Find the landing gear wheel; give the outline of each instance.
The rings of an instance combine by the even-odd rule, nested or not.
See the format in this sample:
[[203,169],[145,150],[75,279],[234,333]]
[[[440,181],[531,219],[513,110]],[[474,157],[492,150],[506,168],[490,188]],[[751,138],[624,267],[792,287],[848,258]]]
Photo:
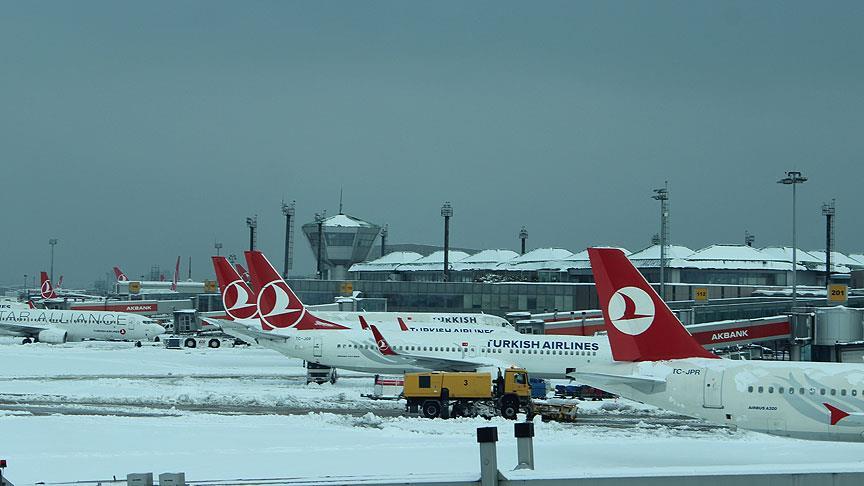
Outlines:
[[208,341],[208,347],[211,348],[219,348],[221,344],[220,340],[213,338]]
[[423,416],[426,418],[435,418],[439,416],[441,411],[441,406],[439,402],[431,400],[424,402],[422,409]]
[[138,348],[142,347],[142,342],[140,341],[136,341],[135,343],[135,347],[140,347]]
[[196,342],[194,338],[187,338],[184,342],[184,346],[188,348],[196,348]]
[[27,337],[22,340],[22,344],[31,344],[33,342],[31,338]]
[[160,343],[160,338],[161,337],[157,336],[154,338],[154,342],[158,343],[159,341]]

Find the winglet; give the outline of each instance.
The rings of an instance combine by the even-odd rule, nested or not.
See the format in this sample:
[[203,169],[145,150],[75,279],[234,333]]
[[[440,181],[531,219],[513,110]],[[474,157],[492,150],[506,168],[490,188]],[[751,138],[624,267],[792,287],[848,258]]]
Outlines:
[[405,324],[404,320],[400,317],[397,318],[400,328],[403,331],[409,331],[409,329],[407,325]]
[[842,410],[827,403],[822,404],[829,410],[830,414],[830,425],[836,425],[838,421],[850,415],[849,413]]
[[128,278],[122,271],[119,267],[115,266],[113,269],[115,276],[117,281],[120,282],[128,281]]
[[369,328],[369,326],[364,317],[365,316],[360,315],[359,318],[360,323],[362,331],[363,330],[368,330]]
[[370,325],[371,329],[379,350],[383,355],[387,356],[391,356],[396,355],[392,348],[379,331],[375,325]]

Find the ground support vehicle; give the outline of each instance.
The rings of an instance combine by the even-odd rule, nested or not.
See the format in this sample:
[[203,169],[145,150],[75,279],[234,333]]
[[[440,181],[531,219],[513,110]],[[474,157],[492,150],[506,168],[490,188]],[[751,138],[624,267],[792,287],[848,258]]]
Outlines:
[[404,383],[404,377],[401,375],[396,376],[384,375],[378,375],[376,374],[374,378],[374,384],[372,393],[366,394],[361,394],[361,397],[368,398],[375,400],[398,400],[402,398]]
[[493,381],[491,373],[467,372],[426,372],[405,374],[403,395],[407,402],[406,409],[409,413],[419,413],[428,418],[444,418],[464,416],[488,416],[499,415],[508,419],[515,419],[520,410],[533,418],[533,403],[531,399],[531,390],[526,370],[519,368],[507,368],[502,375],[499,369],[498,377]]
[[563,422],[575,422],[576,420],[578,408],[576,404],[535,404],[534,409],[535,413],[541,416],[542,421],[546,422],[550,421]]
[[186,336],[175,336],[163,337],[162,341],[165,347],[169,349],[194,348],[202,347],[213,348],[213,349],[225,346],[232,347],[236,345],[236,340],[232,337],[225,337],[221,335],[188,335]]
[[307,371],[306,384],[314,383],[321,384],[328,382],[334,385],[337,380],[337,373],[335,368],[310,362],[306,362]]

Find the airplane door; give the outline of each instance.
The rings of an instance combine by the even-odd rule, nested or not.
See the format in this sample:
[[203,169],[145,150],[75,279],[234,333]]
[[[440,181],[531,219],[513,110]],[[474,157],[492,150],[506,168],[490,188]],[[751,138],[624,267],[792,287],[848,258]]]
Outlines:
[[313,341],[313,357],[322,357],[323,339],[320,337],[315,337]]
[[706,367],[703,385],[703,408],[724,408],[723,404],[722,395],[723,379],[724,371]]

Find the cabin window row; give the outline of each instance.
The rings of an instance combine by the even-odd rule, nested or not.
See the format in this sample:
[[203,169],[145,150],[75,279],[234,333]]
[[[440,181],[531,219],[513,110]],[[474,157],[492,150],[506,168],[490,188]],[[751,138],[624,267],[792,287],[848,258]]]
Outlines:
[[[509,349],[509,354],[534,354],[557,355],[596,356],[596,351],[553,350],[521,349]],[[397,351],[421,351],[444,352],[467,352],[469,348],[457,347],[425,346],[400,346],[392,347]],[[376,346],[368,344],[359,345],[355,344],[345,345],[341,344],[337,344],[336,348],[369,349],[376,349]],[[501,353],[504,351],[499,348],[480,348],[481,353]]]
[[[845,389],[834,389],[818,388],[810,387],[811,388],[798,387],[800,388],[780,386],[776,388],[776,393],[781,394],[787,393],[791,395],[798,394],[803,395],[808,394],[813,395],[848,396],[858,396],[858,389],[849,390]],[[775,386],[748,386],[748,393],[775,393]],[[861,390],[861,396],[864,397],[864,390]]]

